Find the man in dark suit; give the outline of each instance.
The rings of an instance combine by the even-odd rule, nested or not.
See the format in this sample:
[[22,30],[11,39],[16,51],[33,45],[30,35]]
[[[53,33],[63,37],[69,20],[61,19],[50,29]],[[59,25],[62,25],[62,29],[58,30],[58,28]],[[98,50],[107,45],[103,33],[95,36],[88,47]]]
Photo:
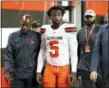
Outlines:
[[[99,83],[100,81],[99,86],[99,88],[109,88],[109,23],[107,24],[102,26],[99,32],[98,37],[94,48],[91,64],[91,70],[90,79],[94,82],[98,81]],[[103,80],[101,82],[100,80],[99,82],[99,78]]]

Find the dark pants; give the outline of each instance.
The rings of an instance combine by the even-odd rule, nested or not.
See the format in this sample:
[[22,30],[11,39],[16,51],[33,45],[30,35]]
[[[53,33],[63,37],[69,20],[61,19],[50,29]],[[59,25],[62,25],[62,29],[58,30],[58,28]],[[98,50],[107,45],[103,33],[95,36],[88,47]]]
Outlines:
[[21,79],[14,78],[13,77],[12,82],[11,84],[12,88],[32,88],[32,78],[25,79]]
[[79,75],[81,76],[82,88],[96,88],[94,87],[95,85],[90,79],[90,72],[82,70],[79,70]]
[[109,88],[109,74],[105,77],[100,79],[98,76],[97,83],[97,88]]
[[[13,78],[11,84],[12,88],[41,88],[41,85],[36,82],[36,72],[32,69],[28,70],[30,71],[25,71],[25,74],[24,71],[19,71],[21,72],[16,71],[13,76]],[[19,73],[19,74],[18,75],[18,73]]]
[[36,80],[31,79],[33,78],[23,79],[18,79],[14,78],[12,79],[11,88],[43,88],[43,85],[37,83]]
[[[36,80],[36,71],[33,70],[31,69],[30,69],[30,74],[29,75],[25,73],[25,75],[24,74],[23,71],[21,71],[16,73],[16,76],[14,72],[13,78],[11,83],[11,88],[43,88],[43,85],[38,83]],[[29,71],[28,71],[29,72]],[[19,74],[18,74],[19,73]],[[43,73],[42,73],[43,74]],[[25,77],[24,77],[25,76]]]

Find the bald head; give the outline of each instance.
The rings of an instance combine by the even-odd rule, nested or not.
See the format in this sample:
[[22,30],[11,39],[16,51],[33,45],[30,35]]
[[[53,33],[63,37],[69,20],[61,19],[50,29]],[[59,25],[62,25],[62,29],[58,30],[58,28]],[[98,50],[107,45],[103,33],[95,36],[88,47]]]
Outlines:
[[27,31],[31,30],[32,22],[32,16],[29,14],[25,14],[25,15],[21,17],[21,23],[20,21],[21,26],[21,30],[24,32],[29,32]]
[[26,23],[32,22],[32,16],[29,14],[24,14],[26,15],[22,16],[21,20],[24,22],[28,22]]

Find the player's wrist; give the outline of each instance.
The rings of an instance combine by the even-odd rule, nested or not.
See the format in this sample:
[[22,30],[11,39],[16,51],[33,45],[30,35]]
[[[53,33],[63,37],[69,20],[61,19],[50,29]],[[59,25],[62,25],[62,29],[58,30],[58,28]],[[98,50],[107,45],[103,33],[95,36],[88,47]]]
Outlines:
[[77,73],[78,72],[71,72],[71,75],[75,75],[76,77]]
[[36,74],[41,74],[41,72],[36,72]]
[[42,69],[39,69],[39,67],[36,71],[36,73],[41,73]]

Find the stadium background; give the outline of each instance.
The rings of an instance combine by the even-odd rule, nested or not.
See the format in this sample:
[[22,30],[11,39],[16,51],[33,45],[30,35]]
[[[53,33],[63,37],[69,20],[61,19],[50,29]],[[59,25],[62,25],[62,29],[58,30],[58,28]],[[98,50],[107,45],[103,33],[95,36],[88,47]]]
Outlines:
[[7,37],[6,39],[4,33],[4,29],[6,33],[7,30],[7,35],[9,35],[8,31],[10,31],[10,29],[18,30],[18,29],[20,25],[19,23],[20,19],[21,16],[27,13],[31,14],[33,16],[33,20],[41,20],[39,21],[43,24],[47,24],[48,23],[46,11],[52,6],[55,5],[61,5],[66,9],[66,13],[63,19],[63,20],[67,22],[71,22],[76,24],[78,29],[79,29],[84,26],[84,13],[87,9],[91,9],[95,11],[97,16],[97,23],[100,24],[104,21],[103,20],[104,15],[108,14],[109,5],[109,1],[87,1],[89,0],[85,1],[57,1],[59,0],[51,1],[53,0],[49,1],[4,1],[2,0],[1,5],[1,25],[2,29],[1,34],[2,32],[1,55],[1,74],[1,84],[2,88],[5,87],[9,87],[9,85],[5,82],[4,77],[4,69],[3,58],[3,54],[5,50],[6,44],[4,44],[4,41],[8,42],[7,41]]

